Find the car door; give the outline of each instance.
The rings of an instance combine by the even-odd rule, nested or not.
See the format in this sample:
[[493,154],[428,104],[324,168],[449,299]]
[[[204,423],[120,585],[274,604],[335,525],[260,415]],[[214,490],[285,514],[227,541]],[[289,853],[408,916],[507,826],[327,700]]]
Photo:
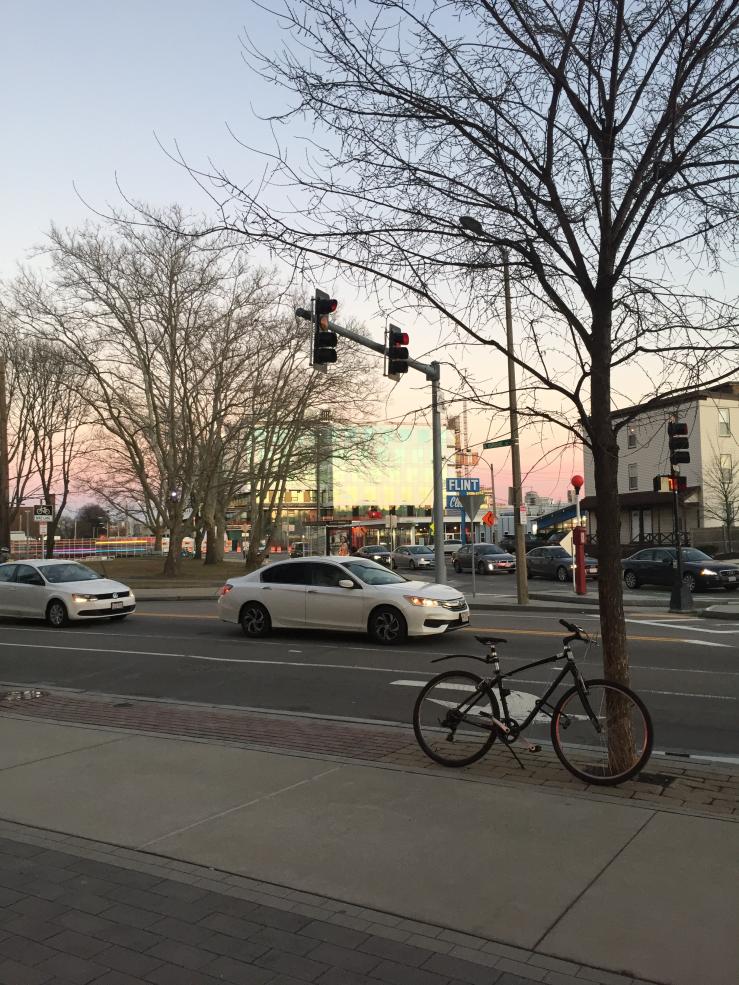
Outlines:
[[532,575],[537,575],[541,573],[540,568],[540,564],[542,548],[535,548],[526,555],[526,563],[527,571]]
[[653,551],[654,557],[654,562],[649,565],[649,580],[651,584],[668,585],[672,585],[674,578],[674,558],[671,551],[664,549],[656,549]]
[[11,616],[18,615],[15,576],[18,565],[14,563],[0,564],[0,615],[7,616]]
[[401,547],[396,550],[394,557],[396,568],[407,568],[409,565],[409,560],[410,556],[407,548],[403,548]]
[[[366,630],[366,594],[359,583],[348,571],[337,565],[324,562],[316,561],[311,564],[311,581],[306,590],[306,625],[310,628],[318,628],[348,630]],[[355,583],[355,588],[349,589],[339,586],[339,580],[348,580]]]
[[540,556],[538,559],[538,574],[547,578],[555,578],[554,574],[556,558],[554,554],[554,549],[550,548],[542,548]]
[[460,568],[464,571],[471,570],[471,550],[469,545],[463,545],[458,550],[456,556]]
[[47,593],[45,582],[38,570],[30,565],[18,563],[15,577],[17,614],[27,618],[43,618],[45,614]]
[[270,614],[273,625],[284,627],[304,627],[306,618],[306,591],[311,579],[311,561],[294,560],[280,563],[267,565],[261,574],[262,592],[262,600]]

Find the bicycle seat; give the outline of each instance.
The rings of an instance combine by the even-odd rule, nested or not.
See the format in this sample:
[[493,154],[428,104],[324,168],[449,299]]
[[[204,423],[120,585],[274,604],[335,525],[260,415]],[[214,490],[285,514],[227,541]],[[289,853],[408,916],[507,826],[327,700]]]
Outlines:
[[499,643],[508,643],[507,639],[503,638],[499,638],[487,636],[475,636],[476,639],[482,644],[486,646],[493,646]]

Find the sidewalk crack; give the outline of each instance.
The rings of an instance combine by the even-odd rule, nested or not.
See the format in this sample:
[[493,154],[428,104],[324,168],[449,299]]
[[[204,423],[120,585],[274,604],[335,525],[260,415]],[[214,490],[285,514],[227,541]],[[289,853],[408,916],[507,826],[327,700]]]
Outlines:
[[601,868],[566,907],[546,929],[534,943],[532,951],[537,952],[540,944],[547,936],[566,916],[570,911],[589,890],[601,877],[606,871],[625,851],[657,815],[659,811],[652,811],[647,818],[632,835],[621,847]]
[[267,800],[273,799],[281,794],[313,782],[340,770],[343,766],[337,766],[310,777],[301,780],[233,807],[200,819],[180,828],[168,832],[138,846],[138,850],[144,850],[157,843],[183,833],[208,822],[220,819],[233,813]]

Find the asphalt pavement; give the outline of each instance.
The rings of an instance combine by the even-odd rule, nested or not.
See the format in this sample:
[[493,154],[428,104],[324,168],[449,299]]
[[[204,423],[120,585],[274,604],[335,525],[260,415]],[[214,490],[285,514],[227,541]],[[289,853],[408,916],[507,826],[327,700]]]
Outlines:
[[[218,621],[213,601],[182,603],[142,602],[135,616],[121,623],[74,626],[58,632],[40,625],[6,620],[0,623],[0,679],[2,683],[68,688],[107,694],[160,698],[369,721],[409,722],[416,690],[439,668],[430,661],[447,653],[483,654],[473,634],[493,631],[510,639],[500,650],[505,670],[555,653],[562,636],[555,612],[474,612],[471,628],[443,638],[413,641],[402,647],[379,647],[363,635],[284,631],[264,641],[246,641],[239,628]],[[737,758],[736,725],[739,696],[739,623],[671,615],[641,609],[630,611],[627,618],[634,687],[642,694],[654,717],[657,750]],[[517,681],[515,702],[522,716],[556,671],[547,667],[524,672]],[[583,667],[586,676],[601,676],[601,652],[593,647]],[[596,612],[581,612],[575,619],[587,628],[599,629]]]

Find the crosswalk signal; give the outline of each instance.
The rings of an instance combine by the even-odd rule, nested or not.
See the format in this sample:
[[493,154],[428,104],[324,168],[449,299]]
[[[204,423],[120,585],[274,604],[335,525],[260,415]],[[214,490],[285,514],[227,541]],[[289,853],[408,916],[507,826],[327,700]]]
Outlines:
[[668,440],[671,466],[675,467],[681,464],[686,464],[690,462],[688,430],[688,423],[673,421],[668,422]]
[[316,287],[313,308],[313,330],[312,365],[318,366],[337,362],[337,335],[329,327],[329,315],[336,311],[339,303],[323,291]]
[[386,375],[390,378],[398,381],[402,374],[407,373],[408,369],[409,352],[407,346],[409,342],[409,335],[396,326],[389,325],[386,344]]

